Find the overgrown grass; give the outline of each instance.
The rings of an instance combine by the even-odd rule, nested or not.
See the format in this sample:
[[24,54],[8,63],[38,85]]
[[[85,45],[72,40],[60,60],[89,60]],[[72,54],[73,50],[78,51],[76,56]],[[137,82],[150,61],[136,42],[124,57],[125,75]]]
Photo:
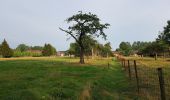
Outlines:
[[[133,87],[129,83],[127,79],[121,69],[120,64],[115,61],[109,59],[91,60],[85,61],[88,63],[83,65],[78,64],[78,59],[68,58],[56,58],[53,57],[49,58],[30,58],[8,59],[1,59],[0,64],[0,100],[80,100],[119,100],[125,100],[129,99],[131,100],[136,98],[135,94],[133,94],[135,91]],[[107,66],[109,61],[110,67]]]
[[142,57],[144,58],[140,57],[125,57],[126,59],[131,60],[137,60],[137,62],[142,64],[145,65],[146,65],[146,67],[158,68],[159,67],[164,67],[168,68],[169,67],[170,69],[170,58],[164,58],[166,59],[162,58],[158,58],[156,61],[155,58],[151,57]]

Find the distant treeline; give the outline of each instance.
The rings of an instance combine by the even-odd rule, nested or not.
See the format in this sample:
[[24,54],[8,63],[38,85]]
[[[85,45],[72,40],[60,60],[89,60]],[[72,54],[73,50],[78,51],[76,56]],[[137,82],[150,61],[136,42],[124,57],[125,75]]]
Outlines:
[[[112,56],[112,50],[110,42],[103,44],[99,43],[98,41],[91,37],[85,37],[83,41],[83,45],[85,46],[84,51],[85,56],[90,57],[88,56],[96,57],[98,56],[103,57],[107,57]],[[78,43],[76,42],[74,43],[70,43],[70,45],[69,49],[65,52],[70,55],[74,55],[75,57],[79,57],[80,55],[80,49],[81,49]]]
[[16,47],[15,49],[11,49],[8,44],[6,40],[4,38],[4,42],[3,40],[2,44],[0,44],[0,55],[5,58],[14,57],[23,57],[28,56],[26,57],[30,56],[33,57],[48,56],[56,55],[56,49],[50,44],[46,44],[43,46],[29,46],[25,44],[21,44]]
[[170,48],[169,50],[170,44],[170,21],[167,21],[167,25],[165,26],[163,31],[161,32],[159,32],[158,37],[154,40],[156,41],[148,42],[137,41],[132,44],[131,44],[128,42],[121,42],[118,49],[115,50],[117,51],[123,55],[127,56],[135,54],[146,56],[155,56],[159,55],[165,57],[165,56],[169,56],[170,52]]

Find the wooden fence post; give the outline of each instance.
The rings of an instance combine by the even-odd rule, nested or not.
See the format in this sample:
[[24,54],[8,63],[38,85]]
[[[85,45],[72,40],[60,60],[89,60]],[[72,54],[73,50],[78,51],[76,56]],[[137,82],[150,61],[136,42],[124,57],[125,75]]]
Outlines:
[[125,70],[126,70],[125,59],[123,61]]
[[137,85],[138,94],[139,92],[139,84],[138,73],[137,69],[136,60],[134,60],[134,65],[135,73]]
[[131,72],[130,65],[130,61],[128,59],[128,67],[129,77],[131,81]]
[[157,71],[158,69],[158,74],[159,80],[160,90],[161,100],[166,100],[165,93],[165,89],[164,84],[165,86],[164,81],[164,80],[162,68],[158,68]]

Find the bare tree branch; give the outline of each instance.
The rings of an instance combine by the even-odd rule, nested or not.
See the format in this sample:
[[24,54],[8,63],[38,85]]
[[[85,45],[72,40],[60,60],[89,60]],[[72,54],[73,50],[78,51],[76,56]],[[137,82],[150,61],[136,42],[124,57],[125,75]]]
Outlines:
[[65,32],[72,36],[76,41],[77,42],[79,42],[77,38],[73,35],[71,31],[65,30],[61,28],[59,28],[60,30]]

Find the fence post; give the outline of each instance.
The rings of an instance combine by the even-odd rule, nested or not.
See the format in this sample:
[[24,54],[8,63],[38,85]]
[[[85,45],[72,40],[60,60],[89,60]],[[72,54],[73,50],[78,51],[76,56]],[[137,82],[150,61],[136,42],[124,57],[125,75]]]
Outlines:
[[128,59],[128,67],[129,77],[131,81],[131,72],[130,65],[130,61]]
[[158,75],[159,79],[160,89],[161,100],[166,100],[165,93],[164,80],[162,68],[158,68],[157,71],[158,69]]
[[138,94],[139,92],[139,84],[138,73],[136,64],[136,60],[134,60],[134,65],[135,73],[137,85]]

